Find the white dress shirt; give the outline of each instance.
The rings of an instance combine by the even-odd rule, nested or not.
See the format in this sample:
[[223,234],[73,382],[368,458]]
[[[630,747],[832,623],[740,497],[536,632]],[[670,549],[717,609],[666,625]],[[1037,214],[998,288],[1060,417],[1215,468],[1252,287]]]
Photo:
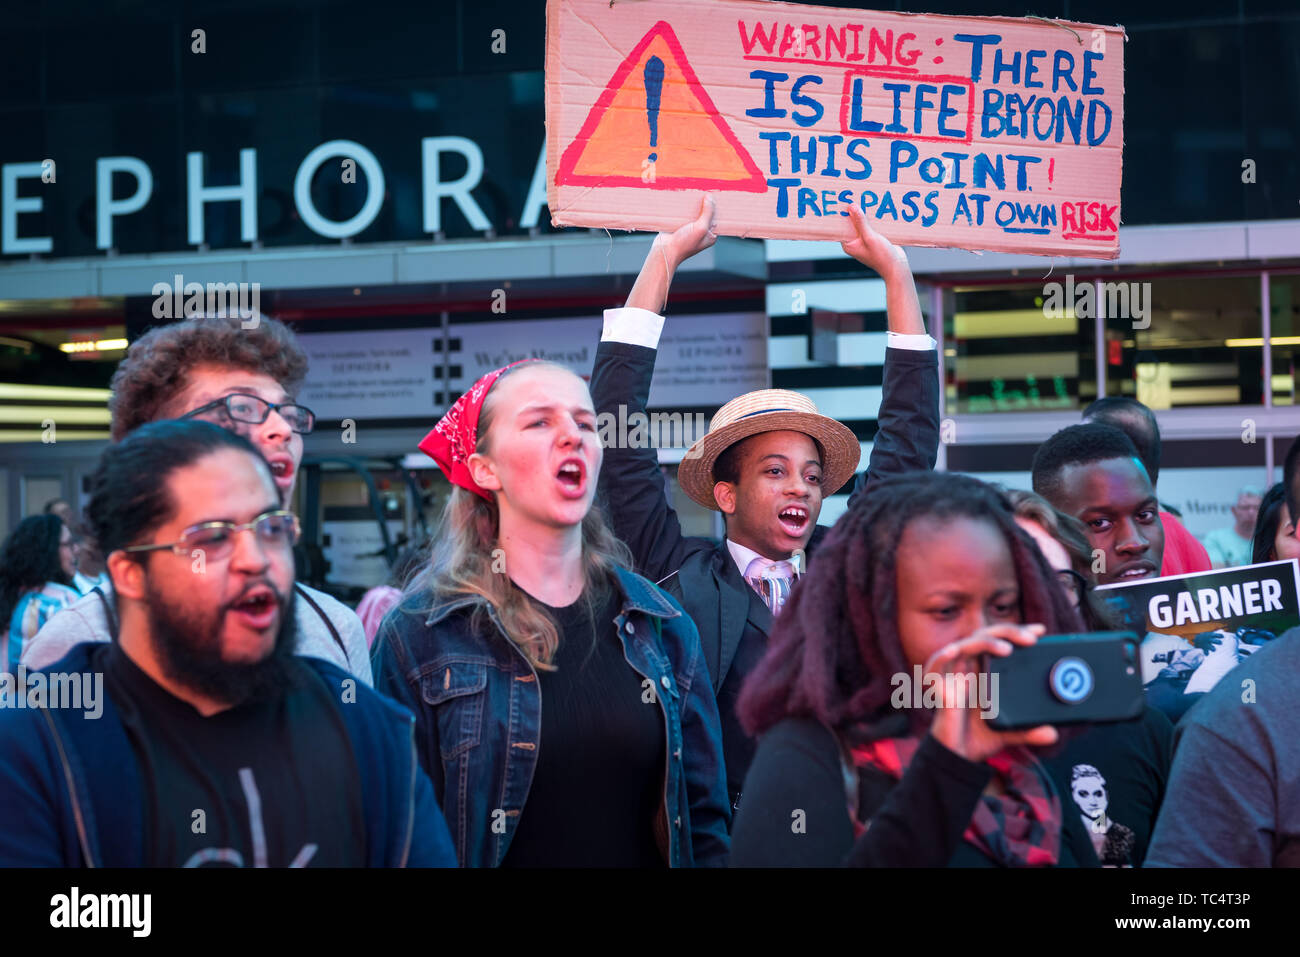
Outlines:
[[[656,349],[662,332],[664,318],[658,314],[636,307],[624,307],[605,310],[602,341],[614,341]],[[903,334],[891,332],[886,333],[888,347],[917,351],[928,351],[936,348],[936,341],[929,334]]]
[[[732,557],[741,573],[742,577],[746,576],[750,566],[755,559],[762,559],[766,561],[771,561],[755,551],[726,538],[725,542]],[[799,553],[796,553],[786,560],[793,567],[796,577],[804,573]]]

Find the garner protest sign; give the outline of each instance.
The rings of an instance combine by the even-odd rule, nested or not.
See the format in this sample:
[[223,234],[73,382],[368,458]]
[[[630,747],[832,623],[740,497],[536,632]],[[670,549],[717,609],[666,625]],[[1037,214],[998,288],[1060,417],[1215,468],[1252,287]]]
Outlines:
[[548,201],[554,224],[668,230],[698,215],[700,190],[715,193],[722,234],[771,238],[844,239],[848,205],[860,205],[876,229],[897,243],[1116,259],[1118,255],[1123,130],[1123,29],[1045,20],[899,14],[738,0],[651,0],[611,3],[606,0],[548,0],[546,90]]
[[1097,587],[1096,595],[1126,627],[1147,633],[1141,648],[1144,684],[1163,676],[1187,681],[1186,693],[1208,691],[1237,662],[1288,629],[1300,624],[1300,581],[1295,560],[1285,560],[1195,574],[1163,577]]

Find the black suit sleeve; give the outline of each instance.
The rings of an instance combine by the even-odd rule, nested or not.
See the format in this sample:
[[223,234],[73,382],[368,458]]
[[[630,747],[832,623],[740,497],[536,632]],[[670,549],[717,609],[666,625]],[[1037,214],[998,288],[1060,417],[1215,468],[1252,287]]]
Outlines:
[[613,426],[614,440],[602,433],[605,450],[598,488],[614,532],[631,550],[636,571],[657,583],[678,569],[686,555],[686,543],[677,514],[668,502],[666,485],[655,448],[647,441],[627,442],[638,422],[644,422],[657,350],[619,342],[602,341],[597,349],[590,387],[596,413],[603,433]]
[[874,438],[868,469],[859,475],[849,499],[849,508],[877,483],[908,472],[932,470],[935,466],[939,440],[939,386],[937,350],[922,351],[887,348],[883,373],[882,400],[877,416],[878,430]]
[[763,736],[748,774],[732,838],[732,866],[766,866],[945,867],[952,857],[992,771],[986,765],[969,763],[927,735],[902,779],[868,799],[878,800],[866,832],[855,842],[848,807],[848,791],[838,746],[829,730],[807,718],[783,721]]

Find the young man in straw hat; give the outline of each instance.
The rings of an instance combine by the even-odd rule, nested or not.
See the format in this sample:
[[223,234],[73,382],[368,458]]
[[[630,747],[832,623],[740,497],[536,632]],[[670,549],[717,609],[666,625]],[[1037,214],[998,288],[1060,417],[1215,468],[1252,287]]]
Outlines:
[[[861,454],[858,440],[848,427],[819,413],[810,398],[787,390],[769,389],[748,393],[730,401],[715,414],[709,432],[687,451],[677,476],[684,491],[702,505],[724,513],[727,535],[723,543],[685,537],[669,503],[655,448],[607,448],[599,486],[615,530],[632,551],[637,571],[674,593],[696,622],[721,713],[729,795],[735,805],[755,747],[740,727],[734,708],[744,679],[762,657],[775,616],[825,529],[817,524],[824,496],[835,493],[853,477]],[[938,446],[938,374],[934,340],[926,334],[909,265],[902,250],[872,230],[860,212],[853,208],[844,251],[880,274],[886,284],[888,335],[881,402],[869,471],[857,480],[854,497],[886,477],[933,468]],[[713,199],[706,196],[699,219],[655,240],[624,309],[608,310],[590,385],[597,414],[645,413],[668,288],[678,265],[715,242]]]

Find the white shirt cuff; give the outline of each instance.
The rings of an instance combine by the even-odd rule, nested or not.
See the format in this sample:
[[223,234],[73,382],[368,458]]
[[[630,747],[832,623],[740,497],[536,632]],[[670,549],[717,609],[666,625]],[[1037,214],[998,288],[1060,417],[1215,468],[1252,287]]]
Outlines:
[[927,334],[904,334],[887,331],[887,347],[915,351],[930,351],[936,349],[937,344],[933,337]]
[[602,341],[612,341],[641,346],[652,349],[657,349],[664,321],[663,317],[647,310],[636,307],[625,307],[605,310]]

